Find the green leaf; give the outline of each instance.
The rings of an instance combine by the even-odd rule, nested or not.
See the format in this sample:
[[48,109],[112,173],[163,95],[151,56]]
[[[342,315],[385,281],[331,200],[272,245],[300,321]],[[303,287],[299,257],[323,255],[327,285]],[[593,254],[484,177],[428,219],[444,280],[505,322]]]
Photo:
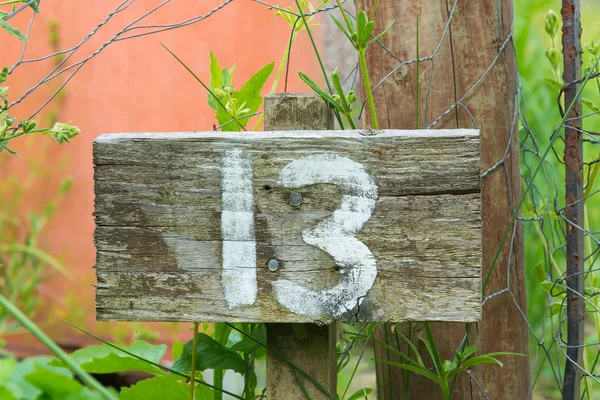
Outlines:
[[410,346],[417,359],[419,365],[424,367],[425,365],[423,360],[418,349],[414,343],[402,332],[397,329],[394,334],[400,335],[401,338],[405,341],[408,346]]
[[7,400],[19,400],[23,398],[22,392],[16,384],[9,382],[5,384],[0,384],[0,399]]
[[[223,72],[214,54],[210,50],[210,85],[211,89],[219,88],[220,90],[223,86]],[[216,111],[218,104],[214,97],[211,93],[208,93],[208,103],[210,107]]]
[[304,82],[312,89],[339,112],[344,112],[340,104],[328,93],[319,88],[319,86],[306,75],[300,72],[299,71],[299,76],[303,82]]
[[176,340],[175,340],[172,347],[172,356],[173,360],[177,360],[181,355],[183,353],[184,343],[180,341]]
[[13,358],[5,357],[7,358],[0,358],[0,384],[3,383],[7,382],[12,372],[15,368],[17,364],[17,361]]
[[[175,375],[164,375],[141,381],[131,387],[123,389],[119,397],[120,400],[188,400],[190,392],[190,387],[182,378]],[[200,400],[212,398],[212,390],[200,384],[195,391],[195,398]]]
[[251,334],[252,338],[244,336],[241,340],[229,347],[231,350],[248,354],[254,352],[260,345],[256,342],[264,342],[266,338],[266,330],[263,324],[260,324],[252,330]]
[[444,372],[440,356],[430,327],[429,323],[425,322],[424,325],[427,337],[427,340],[422,339],[428,350],[439,374],[442,375]]
[[222,88],[223,84],[223,80],[222,71],[217,59],[210,50],[210,84],[211,88]]
[[332,82],[337,93],[340,97],[341,106],[343,109],[343,113],[347,113],[349,110],[349,105],[347,101],[346,96],[343,90],[343,89],[339,75],[338,68],[336,67],[332,74]]
[[351,36],[351,33],[346,30],[346,29],[339,20],[337,20],[332,14],[331,17],[334,22],[342,32],[355,47],[355,44]]
[[[97,391],[93,391],[86,387],[82,387],[82,388],[79,392],[71,394],[63,400],[105,400],[105,397],[103,396],[98,392]],[[115,392],[115,396],[116,398],[116,394]]]
[[545,81],[551,86],[559,91],[562,90],[563,86],[564,85],[555,80],[548,78],[544,78]]
[[600,107],[599,107],[596,105],[590,100],[586,98],[582,98],[582,103],[587,107],[593,112],[597,113],[600,112]]
[[35,372],[38,367],[49,369],[56,371],[63,374],[70,375],[69,371],[62,368],[49,366],[45,364],[53,358],[45,356],[42,357],[35,357],[24,360],[18,363],[14,368],[10,377],[10,382],[18,386],[22,394],[22,398],[27,399],[37,399],[42,394],[41,390],[30,383],[24,377]]
[[[82,367],[86,372],[100,374],[130,371],[141,371],[159,375],[163,372],[160,369],[146,362],[118,350],[105,344],[88,347],[78,350],[70,354],[74,361]],[[153,345],[143,341],[139,341],[128,347],[123,347],[123,349],[143,358],[156,363],[160,361],[166,350],[166,345]],[[59,366],[64,366],[60,361],[55,360],[48,364]]]
[[544,270],[544,266],[542,262],[539,262],[535,267],[533,273],[533,275],[535,279],[538,283],[542,283],[548,279],[546,275]]
[[68,374],[60,373],[54,370],[47,369],[37,365],[34,372],[31,373],[24,376],[24,379],[52,399],[64,399],[73,394],[75,394],[81,391],[83,387],[83,385],[73,378],[72,374]]
[[487,355],[481,355],[483,356],[479,356],[473,357],[467,360],[461,365],[461,369],[463,370],[471,367],[474,366],[482,364],[496,364],[500,366],[503,366],[502,362],[494,358]]
[[405,364],[384,360],[376,360],[374,361],[393,366],[407,370],[417,374],[434,381],[439,383],[440,378],[428,369],[423,367]]
[[367,28],[366,26],[368,20],[365,11],[361,10],[357,16],[356,23],[357,43],[359,48],[364,48],[368,40],[368,36],[365,36]]
[[392,20],[388,25],[382,32],[372,39],[367,43],[366,47],[370,46],[371,44],[377,41],[383,36],[387,33],[392,26],[394,24],[395,20]]
[[[199,333],[197,336],[197,349],[196,356],[197,362],[196,369],[201,372],[207,369],[229,369],[241,374],[245,374],[247,367],[245,362],[238,353],[226,347],[205,334]],[[193,340],[191,340],[184,345],[183,352],[173,365],[172,369],[177,372],[190,371],[192,358]]]
[[[248,109],[247,114],[255,114],[262,103],[262,97],[261,92],[265,84],[272,72],[274,67],[274,63],[269,63],[254,74],[242,87],[239,91],[234,91],[232,97],[238,100],[238,104],[245,104],[244,108]],[[220,104],[217,109],[217,119],[220,125],[222,125],[232,120],[231,116]],[[222,128],[222,131],[239,131],[241,126],[235,123],[231,123]],[[244,128],[251,117],[242,118],[237,119]]]
[[465,348],[461,351],[460,352],[460,356],[461,360],[467,359],[469,357],[475,353],[477,349],[475,345],[471,345],[469,346],[465,346]]
[[17,29],[8,24],[4,19],[0,18],[0,27],[4,29],[7,33],[18,38],[19,39],[27,42],[27,38]]
[[371,394],[373,390],[372,388],[364,388],[357,391],[349,397],[348,398],[347,400],[355,400],[365,398],[366,400],[367,396],[367,395]]

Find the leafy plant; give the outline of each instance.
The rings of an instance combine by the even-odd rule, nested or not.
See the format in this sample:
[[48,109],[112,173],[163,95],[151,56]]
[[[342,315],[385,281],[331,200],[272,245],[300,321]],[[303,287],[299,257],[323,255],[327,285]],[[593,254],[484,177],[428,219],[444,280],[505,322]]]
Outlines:
[[238,92],[233,86],[224,86],[231,83],[234,67],[222,70],[211,51],[210,70],[211,74],[210,79],[211,89],[178,57],[165,46],[163,46],[208,92],[215,102],[211,102],[209,97],[209,105],[216,110],[216,117],[220,125],[221,130],[226,131],[237,131],[244,130],[249,120],[256,112],[262,103],[261,91],[273,70],[274,63],[269,63],[253,75],[242,87]]
[[[450,400],[457,376],[475,366],[483,364],[489,364],[504,365],[495,357],[502,356],[520,356],[520,354],[504,352],[499,352],[476,356],[476,346],[466,346],[457,350],[451,360],[442,361],[434,338],[429,323],[425,322],[424,326],[426,337],[420,337],[419,341],[424,345],[433,364],[433,368],[426,366],[424,359],[421,355],[418,346],[414,344],[412,340],[397,329],[393,332],[401,338],[411,351],[406,354],[397,348],[375,338],[370,339],[399,357],[402,362],[397,362],[379,359],[374,361],[404,369],[428,379],[438,384],[445,400]],[[359,338],[370,338],[365,335],[355,335]]]
[[352,129],[356,129],[356,127],[352,115],[352,104],[358,99],[355,93],[352,89],[346,94],[343,89],[337,67],[332,74],[332,81],[337,93],[332,95],[320,89],[319,86],[306,75],[301,72],[299,74],[300,79],[304,82],[327,102],[336,110],[347,119]]
[[[35,134],[50,135],[60,144],[67,143],[81,131],[78,128],[67,123],[56,122],[52,128],[46,128],[36,129],[37,123],[33,120],[22,120],[17,126],[13,126],[16,120],[6,113],[9,104],[8,99],[8,93],[9,87],[5,86],[0,86],[0,113],[0,151],[5,150],[14,155],[17,153],[7,146],[10,141],[21,136]],[[4,67],[0,74],[0,85],[4,83],[9,75],[8,67]]]
[[[372,128],[379,129],[378,121],[374,103],[369,75],[366,62],[366,51],[369,46],[374,43],[386,34],[395,21],[390,22],[386,28],[376,36],[372,37],[374,26],[374,16],[378,2],[376,0],[369,18],[364,10],[359,11],[356,20],[356,26],[352,21],[341,4],[340,0],[336,0],[344,21],[344,25],[336,17],[331,16],[333,21],[350,42],[358,54],[359,60],[360,70],[363,80],[370,111],[372,124]],[[350,98],[345,96],[339,82],[339,76],[336,69],[332,77],[337,94],[337,98],[328,94],[321,90],[315,90],[318,86],[304,74],[300,75],[301,79],[333,106],[335,110],[344,115],[351,123],[351,127],[355,128],[353,122],[350,118]],[[338,84],[334,81],[337,77]],[[352,98],[355,100],[355,94]]]
[[[19,30],[14,27],[7,22],[9,14],[3,11],[0,11],[0,27],[7,33],[12,36],[24,41],[28,41],[27,40],[26,36],[22,34]],[[16,5],[20,3],[27,3],[29,0],[8,0],[4,1],[0,1],[0,6],[12,5],[12,12],[15,12]],[[34,12],[39,13],[39,9],[38,6],[39,0],[37,0],[30,3],[29,6]]]

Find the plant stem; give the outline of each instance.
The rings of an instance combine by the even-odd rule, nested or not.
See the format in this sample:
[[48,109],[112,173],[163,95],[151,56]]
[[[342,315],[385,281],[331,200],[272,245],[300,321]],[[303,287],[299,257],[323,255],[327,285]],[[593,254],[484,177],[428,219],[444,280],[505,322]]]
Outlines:
[[347,114],[345,115],[351,127],[351,129],[356,129],[356,126],[351,115],[352,114]]
[[10,302],[0,293],[0,306],[9,314],[14,318],[26,329],[45,345],[56,357],[66,365],[80,378],[83,383],[91,389],[96,390],[107,400],[117,400],[115,396],[111,393],[95,379],[80,367],[77,363],[43,332],[39,328],[39,327],[17,308],[14,304]]
[[[318,61],[321,70],[329,91],[330,93],[334,93],[330,83],[321,58],[316,44],[314,39],[309,25],[305,15],[300,5],[299,0],[295,0],[299,13],[303,21],[307,31],[312,46]],[[339,112],[334,109],[334,114],[342,130],[345,129]]]
[[379,126],[374,103],[373,98],[369,76],[366,62],[365,49],[358,49],[359,56],[359,60],[363,77],[365,87],[365,91],[367,96],[372,122],[372,129],[378,130]]
[[[295,40],[297,35],[297,31],[294,31],[291,36],[289,41],[286,45],[286,47],[281,60],[276,74],[275,79],[269,92],[269,94],[275,93],[285,66],[287,63],[287,59],[291,48]],[[261,113],[253,130],[257,132],[264,118],[264,113]]]
[[198,335],[198,331],[199,323],[194,321],[193,326],[193,345],[192,356],[191,375],[190,373],[191,378],[190,387],[190,400],[194,400],[195,396],[195,391],[196,383],[195,383],[197,363],[197,355]]
[[213,386],[215,387],[213,400],[222,400],[222,390],[221,390],[223,386],[223,370],[221,369],[214,369],[213,378]]

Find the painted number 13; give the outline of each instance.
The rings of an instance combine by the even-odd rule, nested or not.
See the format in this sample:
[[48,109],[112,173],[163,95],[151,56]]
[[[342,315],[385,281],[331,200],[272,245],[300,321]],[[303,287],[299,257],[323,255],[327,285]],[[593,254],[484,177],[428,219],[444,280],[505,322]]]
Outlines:
[[[376,261],[372,253],[364,243],[354,236],[372,216],[378,197],[378,190],[374,177],[366,172],[362,165],[346,157],[334,154],[317,154],[303,157],[293,161],[281,170],[276,183],[284,188],[297,188],[318,184],[334,184],[339,187],[342,195],[340,206],[328,217],[319,222],[315,227],[301,232],[304,242],[318,248],[332,256],[340,270],[341,276],[337,284],[327,290],[315,290],[301,286],[291,280],[278,280],[273,282],[273,294],[280,303],[292,312],[316,318],[325,316],[339,318],[359,305],[373,285],[377,274]],[[221,228],[223,244],[222,255],[223,260],[222,285],[224,296],[230,308],[254,304],[257,294],[256,261],[256,247],[253,200],[253,168],[251,155],[236,149],[225,152],[221,167],[222,191],[222,205]]]

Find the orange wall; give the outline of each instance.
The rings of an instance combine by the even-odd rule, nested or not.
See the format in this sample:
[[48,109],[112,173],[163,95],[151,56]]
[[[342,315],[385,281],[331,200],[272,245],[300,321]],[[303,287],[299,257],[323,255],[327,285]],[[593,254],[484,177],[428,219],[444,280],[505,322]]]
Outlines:
[[[85,65],[68,85],[62,100],[51,103],[47,110],[56,108],[61,121],[70,121],[81,128],[81,134],[68,145],[60,146],[49,138],[39,137],[32,141],[22,140],[15,146],[22,158],[3,156],[0,160],[2,167],[1,180],[10,175],[27,177],[32,160],[40,163],[50,175],[36,183],[27,200],[19,207],[22,214],[45,203],[55,195],[60,181],[71,174],[74,180],[72,191],[64,200],[43,237],[43,244],[68,267],[72,280],[56,276],[43,286],[42,291],[48,298],[53,313],[63,319],[78,320],[77,313],[82,315],[91,331],[104,332],[103,323],[94,324],[94,275],[95,251],[92,238],[94,227],[91,141],[100,134],[114,132],[192,131],[210,130],[214,122],[213,112],[207,105],[207,93],[158,43],[164,43],[186,62],[202,79],[208,80],[208,49],[213,51],[223,67],[236,64],[234,84],[238,87],[253,73],[268,62],[275,61],[277,66],[289,37],[289,28],[285,21],[263,5],[247,0],[236,0],[209,18],[194,25],[150,36],[114,43]],[[49,23],[54,18],[58,23],[61,49],[75,45],[112,11],[120,1],[113,0],[81,2],[69,0],[45,0],[41,5],[42,12],[36,18],[25,58],[40,57],[53,51],[48,39]],[[140,0],[114,18],[72,57],[78,61],[97,49],[127,23],[159,3],[155,0]],[[144,24],[165,24],[204,14],[221,2],[217,1],[175,0],[145,20]],[[295,44],[292,55],[289,91],[308,91],[296,76],[300,69],[312,76],[319,76],[319,70],[307,36],[304,32]],[[55,64],[50,61],[22,65],[7,82],[11,89],[13,100],[42,77]],[[42,103],[67,75],[43,86],[10,112],[14,116],[25,118]],[[1,57],[4,65],[12,64],[20,53],[22,43],[0,32],[3,50]],[[58,339],[83,340],[61,321],[46,326]],[[24,31],[31,14],[27,11],[10,21]],[[76,301],[66,302],[65,295],[73,290],[76,294]],[[44,112],[36,119],[42,124]],[[67,315],[60,309],[71,309]],[[160,338],[168,340],[169,333]]]

